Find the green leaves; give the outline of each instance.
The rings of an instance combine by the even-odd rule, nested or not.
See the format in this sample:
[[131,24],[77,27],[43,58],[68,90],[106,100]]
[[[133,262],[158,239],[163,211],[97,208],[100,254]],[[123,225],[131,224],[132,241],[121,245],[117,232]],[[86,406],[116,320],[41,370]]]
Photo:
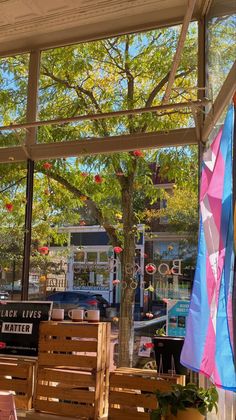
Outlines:
[[202,415],[206,415],[207,412],[211,412],[214,408],[217,411],[218,394],[216,388],[212,386],[208,389],[199,388],[195,383],[189,383],[185,386],[177,384],[172,386],[172,391],[166,392],[157,391],[156,394],[158,406],[157,410],[153,410],[150,416],[150,420],[158,420],[167,415],[171,413],[176,416],[179,410],[185,410],[188,408],[194,408],[198,410]]

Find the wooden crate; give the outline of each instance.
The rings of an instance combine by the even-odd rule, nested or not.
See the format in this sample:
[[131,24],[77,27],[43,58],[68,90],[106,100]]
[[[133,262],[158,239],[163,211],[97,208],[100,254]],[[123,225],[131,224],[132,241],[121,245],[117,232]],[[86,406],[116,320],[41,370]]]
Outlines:
[[185,384],[185,377],[182,375],[158,375],[155,370],[148,370],[129,368],[119,368],[110,374],[109,410],[109,420],[136,420],[141,419],[146,420],[150,420],[150,410],[157,408],[157,400],[155,394],[156,390],[166,391],[170,390],[172,384]]
[[36,361],[32,360],[24,359],[20,358],[0,357],[0,389],[3,391],[11,391],[14,395],[15,403],[17,409],[23,409],[28,410],[32,408],[33,393],[34,379],[35,367]]
[[102,418],[107,413],[107,405],[105,395],[105,371],[101,370],[97,372],[94,372],[52,368],[39,367],[36,391],[35,405],[35,410],[59,415],[72,416],[75,418],[98,419]]
[[91,324],[86,323],[58,322],[49,321],[40,323],[39,344],[38,366],[57,367],[83,369],[98,371],[107,368],[108,364],[108,346],[107,344],[110,340],[109,334],[110,330],[110,324],[102,322]]
[[92,419],[97,420],[107,416],[108,410],[109,377],[110,349],[110,323],[98,323],[90,324],[86,323],[58,322],[50,322],[42,322],[40,326],[38,368],[35,398],[35,410],[54,414],[58,415],[71,416],[75,418]]

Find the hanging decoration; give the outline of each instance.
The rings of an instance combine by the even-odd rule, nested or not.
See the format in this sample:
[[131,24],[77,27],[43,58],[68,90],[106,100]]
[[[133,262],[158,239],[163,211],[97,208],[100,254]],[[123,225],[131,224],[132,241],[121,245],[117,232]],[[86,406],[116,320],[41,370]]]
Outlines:
[[149,263],[145,266],[145,270],[147,274],[155,274],[157,269],[155,264],[151,263]]
[[153,349],[154,348],[154,344],[151,342],[146,342],[148,343],[144,343],[145,350],[146,349]]
[[116,254],[120,254],[123,250],[121,247],[117,246],[115,248],[114,246],[114,251]]
[[144,153],[140,150],[134,150],[133,153],[134,156],[137,157],[144,157]]
[[51,194],[49,189],[47,187],[44,191],[44,194],[48,196]]
[[171,251],[175,248],[171,245],[168,246],[168,251]]
[[98,174],[94,176],[94,179],[95,183],[100,184],[103,182],[103,178]]
[[10,203],[6,203],[5,205],[5,209],[6,208],[8,212],[12,212],[14,208],[13,204],[9,202]]
[[46,163],[43,163],[43,168],[48,171],[49,170],[52,168],[52,164],[48,162],[44,162]]
[[120,282],[120,280],[118,279],[116,279],[112,281],[113,285],[118,285]]
[[39,247],[38,250],[41,255],[48,255],[49,251],[49,248],[46,246],[42,246],[44,247]]
[[118,220],[122,220],[122,214],[120,213],[116,213],[115,215]]
[[6,343],[5,342],[1,342],[0,340],[0,349],[2,349],[6,348]]
[[83,195],[82,195],[79,197],[81,201],[86,201],[88,199],[87,196]]

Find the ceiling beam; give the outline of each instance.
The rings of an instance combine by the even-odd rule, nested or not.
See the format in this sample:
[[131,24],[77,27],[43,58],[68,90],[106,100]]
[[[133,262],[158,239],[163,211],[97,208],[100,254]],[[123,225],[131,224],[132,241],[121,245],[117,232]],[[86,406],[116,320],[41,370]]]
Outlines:
[[188,30],[189,24],[191,21],[194,9],[196,2],[196,0],[189,0],[181,29],[177,47],[173,61],[168,81],[163,101],[164,103],[168,102],[171,94],[172,87],[174,83],[177,70],[180,62],[181,56],[186,38]]
[[[115,153],[116,152],[131,151],[137,149],[144,149],[197,144],[196,132],[195,128],[186,128],[184,129],[170,130],[151,133],[138,134],[117,136],[101,138],[86,139],[62,142],[35,144],[29,146],[29,152],[32,160],[41,160],[59,158],[65,158],[73,156],[85,156],[90,155]],[[0,163],[15,162],[25,161],[27,157],[22,147],[16,146],[17,147],[0,148]]]
[[200,17],[204,17],[205,16],[209,13],[211,6],[213,2],[213,0],[203,0],[200,8]]
[[236,61],[235,61],[223,85],[210,110],[206,116],[202,132],[202,142],[206,142],[212,130],[216,124],[224,110],[230,102],[236,90]]
[[[122,18],[115,12],[111,13],[111,17],[105,13],[103,21],[99,20],[89,23],[83,21],[83,16],[79,18],[77,23],[74,27],[63,28],[53,31],[44,31],[26,34],[8,39],[0,39],[0,56],[7,56],[30,51],[38,48],[42,50],[96,40],[117,36],[129,33],[135,33],[170,26],[182,24],[185,11],[185,2],[179,1],[175,7],[175,2],[168,7],[160,8],[158,1],[153,1],[146,5],[146,10],[137,9],[137,11],[133,8],[131,13],[127,11],[125,15],[122,14]],[[198,11],[196,7],[196,12],[192,18],[198,19]]]

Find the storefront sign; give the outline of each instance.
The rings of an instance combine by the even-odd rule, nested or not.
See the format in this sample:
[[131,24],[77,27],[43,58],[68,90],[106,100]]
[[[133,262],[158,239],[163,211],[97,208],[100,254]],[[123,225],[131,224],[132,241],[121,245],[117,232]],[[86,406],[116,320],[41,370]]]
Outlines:
[[49,274],[47,275],[46,286],[46,290],[49,291],[62,291],[66,290],[67,286],[66,274],[56,274],[58,275],[53,274]]
[[167,305],[167,335],[170,336],[177,336],[181,337],[185,336],[186,330],[186,319],[188,314],[190,301],[182,300],[168,300]]
[[0,354],[24,356],[37,356],[38,350],[38,345],[39,327],[40,321],[46,321],[50,319],[52,304],[51,302],[40,302],[36,301],[32,302],[20,301],[5,301],[0,304]]

